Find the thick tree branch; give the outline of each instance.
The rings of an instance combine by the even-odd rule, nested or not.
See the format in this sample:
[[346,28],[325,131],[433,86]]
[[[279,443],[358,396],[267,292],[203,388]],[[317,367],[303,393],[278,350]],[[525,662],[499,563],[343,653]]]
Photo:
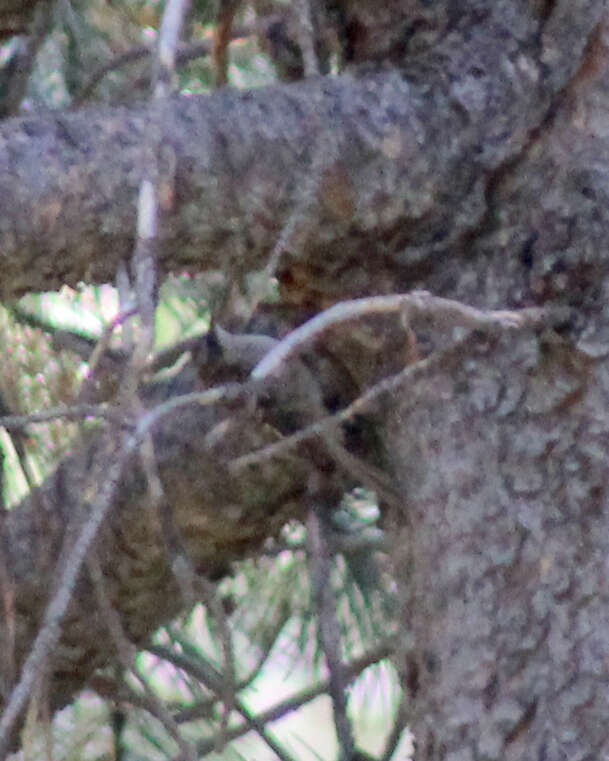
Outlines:
[[[262,267],[298,196],[320,139],[330,129],[338,156],[323,171],[316,207],[281,265],[284,270],[300,260],[312,290],[330,288],[333,275],[342,272],[341,293],[351,296],[383,287],[389,272],[433,265],[437,254],[461,239],[485,214],[485,192],[490,173],[521,150],[576,67],[581,53],[603,7],[603,2],[559,3],[547,20],[519,9],[518,25],[508,24],[518,0],[494,3],[476,24],[464,13],[463,29],[457,24],[436,47],[408,63],[404,71],[388,70],[309,81],[245,93],[224,91],[202,98],[175,98],[158,128],[176,154],[176,208],[160,233],[159,258],[168,270],[221,268],[233,277]],[[114,277],[119,260],[128,256],[133,246],[136,191],[142,167],[144,134],[149,124],[148,107],[112,109],[7,121],[0,132],[0,297],[9,298],[27,291],[57,288],[64,283],[109,281]],[[328,263],[328,246],[333,246],[332,262]]]

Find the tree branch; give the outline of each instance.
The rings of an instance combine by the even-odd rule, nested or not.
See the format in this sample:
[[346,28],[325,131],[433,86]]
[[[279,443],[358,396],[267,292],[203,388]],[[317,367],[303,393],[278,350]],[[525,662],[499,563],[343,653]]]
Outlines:
[[[267,88],[248,93],[224,91],[200,98],[174,98],[167,107],[170,117],[160,126],[164,142],[176,153],[176,204],[159,244],[159,257],[167,269],[200,271],[216,267],[235,277],[266,264],[269,252],[289,217],[323,134],[330,131],[338,148],[337,157],[324,169],[305,233],[282,260],[279,277],[297,261],[305,266],[310,287],[337,289],[336,275],[341,272],[340,289],[347,296],[378,287],[386,273],[434,263],[438,251],[447,249],[479,221],[485,210],[484,193],[488,175],[522,149],[577,66],[579,57],[604,3],[581,0],[545,19],[523,17],[517,41],[502,19],[515,0],[492,4],[495,27],[486,20],[464,22],[427,54],[415,58],[402,70],[381,70]],[[10,298],[30,290],[46,290],[80,281],[105,282],[113,279],[119,262],[132,251],[137,188],[144,158],[142,147],[150,121],[149,105],[130,109],[105,109],[4,122],[0,131],[0,298]],[[551,75],[544,60],[552,41],[545,31],[566,32],[573,45],[567,50],[553,50]],[[335,252],[331,261],[326,257],[330,244]]]

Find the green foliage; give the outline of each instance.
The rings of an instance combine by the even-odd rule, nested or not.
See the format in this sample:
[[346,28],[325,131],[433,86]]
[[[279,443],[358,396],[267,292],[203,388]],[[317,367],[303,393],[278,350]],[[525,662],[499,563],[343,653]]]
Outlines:
[[[28,96],[24,106],[29,109],[41,107],[61,108],[99,102],[118,103],[148,97],[153,58],[145,52],[153,51],[164,5],[154,0],[74,0],[58,4],[54,26],[37,57],[37,63],[28,87]],[[214,86],[215,73],[210,52],[218,3],[211,0],[193,1],[182,48],[184,56],[179,59],[177,89],[185,93],[209,92]],[[230,48],[229,80],[232,85],[247,88],[261,86],[275,80],[275,69],[261,50],[255,33],[234,40]],[[256,16],[251,4],[243,1],[235,23],[251,25]],[[11,58],[16,50],[16,43],[12,40],[0,47],[0,61]]]
[[[8,310],[0,307],[0,342],[3,347],[3,366],[0,375],[0,402],[1,414],[23,415],[63,403],[70,403],[74,399],[81,375],[80,363],[72,356],[54,351],[49,335],[36,327],[18,322]],[[27,431],[10,435],[4,429],[0,429],[0,443],[4,456],[4,500],[8,507],[27,493],[28,485],[38,484],[67,450],[76,430],[75,425],[65,422],[51,422],[29,427]]]

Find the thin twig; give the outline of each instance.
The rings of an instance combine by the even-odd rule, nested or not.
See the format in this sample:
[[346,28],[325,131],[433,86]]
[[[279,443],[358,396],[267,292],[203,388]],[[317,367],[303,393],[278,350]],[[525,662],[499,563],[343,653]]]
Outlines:
[[[324,417],[310,425],[271,444],[232,460],[228,466],[230,470],[236,473],[253,465],[284,454],[315,437],[322,436],[327,432],[363,413],[371,411],[382,396],[393,392],[407,383],[427,374],[443,362],[454,347],[449,350],[440,352],[407,367],[403,370],[382,380],[375,384],[342,410]],[[462,347],[462,341],[457,346]]]
[[[256,715],[256,720],[260,725],[265,726],[281,719],[319,697],[328,693],[329,687],[329,680],[325,679],[310,687],[306,688],[279,702],[270,708]],[[395,649],[395,642],[392,638],[379,643],[376,647],[359,658],[344,664],[344,670],[345,678],[350,682],[354,680],[364,671],[371,666],[391,656]],[[245,722],[237,726],[228,728],[226,736],[227,741],[232,741],[253,730],[249,723]],[[215,750],[215,740],[205,740],[197,744],[197,752],[201,755],[209,754]],[[171,649],[161,646],[151,646],[148,650],[159,657],[170,660],[173,654]],[[184,715],[185,722],[190,718],[189,709],[185,709]],[[189,666],[182,662],[179,667],[189,672]],[[182,721],[181,714],[175,717],[177,721]],[[192,707],[193,713],[197,707]],[[196,714],[193,719],[198,718]]]
[[176,163],[175,151],[171,145],[163,140],[163,131],[169,107],[167,99],[171,92],[175,70],[175,58],[183,23],[189,4],[189,0],[167,0],[164,11],[159,32],[152,90],[153,104],[149,112],[149,137],[145,148],[146,168],[140,184],[137,219],[137,236],[132,263],[136,300],[141,322],[141,332],[122,384],[121,393],[127,399],[133,398],[142,372],[153,349],[155,332],[155,314],[157,298],[157,272],[156,255],[161,215],[173,207]]
[[202,578],[200,582],[204,593],[204,602],[219,627],[222,648],[224,672],[223,674],[221,698],[223,705],[222,715],[216,743],[217,751],[221,754],[226,744],[226,735],[229,717],[235,706],[236,692],[236,679],[232,635],[225,611],[217,595],[215,586],[209,580]]
[[298,41],[303,57],[305,77],[316,76],[320,75],[320,70],[319,63],[315,49],[315,40],[311,4],[311,0],[293,0],[294,9],[297,16],[297,27]]
[[157,405],[144,413],[139,420],[138,425],[147,430],[152,428],[155,424],[175,410],[189,405],[208,406],[224,401],[228,403],[233,403],[246,400],[262,386],[258,383],[238,383],[234,382],[217,386],[198,392],[193,392],[173,397]]
[[55,420],[82,420],[88,418],[99,418],[111,420],[116,416],[111,407],[106,403],[97,405],[81,404],[54,407],[44,411],[22,415],[9,415],[0,417],[0,426],[9,430],[20,430],[31,424],[43,423]]
[[[89,483],[93,486],[82,490],[84,495],[97,487],[97,494],[88,508],[88,516],[71,548],[67,550],[67,556],[54,593],[47,607],[40,627],[29,654],[22,668],[20,678],[6,703],[0,719],[0,759],[7,752],[12,730],[28,699],[34,686],[61,634],[61,623],[69,606],[76,583],[90,548],[102,524],[110,512],[115,496],[122,482],[122,478],[126,465],[151,428],[162,416],[170,411],[171,407],[162,410],[157,409],[142,416],[132,431],[122,431],[120,445],[116,446],[116,430],[107,433],[99,450],[97,460],[91,469]],[[112,459],[105,456],[112,451]]]
[[[169,401],[142,415],[132,432],[123,430],[119,447],[112,441],[113,457],[109,462],[103,446],[95,467],[91,471],[91,483],[98,488],[97,496],[92,500],[86,520],[68,556],[59,579],[57,589],[46,610],[40,629],[22,669],[20,680],[12,691],[0,720],[0,758],[6,753],[11,731],[23,709],[34,685],[60,635],[60,626],[69,604],[86,555],[101,525],[109,513],[126,464],[149,430],[163,417],[179,406],[190,403],[211,404],[232,398],[242,398],[260,386],[260,382],[277,370],[282,363],[330,326],[364,315],[410,308],[428,317],[439,318],[449,326],[460,325],[474,329],[505,329],[544,326],[548,321],[548,312],[540,309],[529,309],[516,312],[483,312],[456,302],[436,298],[424,293],[415,293],[408,296],[379,297],[343,303],[323,313],[292,333],[267,354],[252,373],[253,383],[224,385]],[[232,461],[231,467],[237,470],[252,462],[272,456],[313,436],[318,435],[370,407],[380,396],[428,374],[436,367],[441,367],[451,353],[460,355],[465,339],[453,343],[450,348],[407,367],[399,373],[378,383],[338,414],[326,417],[293,436],[287,437],[275,445]],[[26,416],[6,416],[0,420],[0,425],[13,428],[57,418],[107,417],[106,406],[79,405]]]
[[[250,379],[262,381],[276,373],[289,358],[300,351],[330,327],[365,315],[406,311],[411,316],[415,310],[420,314],[439,318],[452,328],[458,325],[471,330],[522,329],[534,329],[547,325],[553,313],[545,309],[531,308],[514,311],[485,312],[451,300],[434,297],[426,292],[414,292],[410,294],[374,297],[342,302],[321,313],[290,333],[275,345],[251,372]],[[365,391],[341,411],[324,417],[295,433],[253,452],[234,459],[229,465],[229,469],[236,473],[250,466],[281,455],[311,439],[325,434],[360,414],[371,411],[380,398],[431,373],[453,355],[461,352],[470,335],[466,335],[452,343],[448,348],[434,352],[428,357],[408,365],[401,371],[381,380]]]
[[88,358],[88,371],[79,393],[79,399],[82,401],[89,401],[94,394],[93,390],[97,377],[99,368],[102,360],[109,348],[110,342],[113,334],[116,329],[126,323],[130,318],[136,314],[136,310],[132,305],[126,304],[124,309],[121,310],[105,327],[91,354]]
[[341,654],[340,628],[336,611],[336,597],[331,586],[331,564],[325,524],[318,504],[312,504],[307,521],[307,542],[309,547],[308,560],[314,601],[317,613],[319,641],[324,654],[329,674],[329,693],[332,703],[335,728],[342,758],[351,759],[355,749],[352,726],[347,713],[347,681],[345,677]]
[[158,470],[151,431],[146,434],[139,452],[139,457],[146,479],[148,498],[147,509],[158,514],[165,549],[169,556],[170,566],[180,589],[185,607],[189,608],[193,606],[196,599],[194,587],[195,572],[188,557],[178,528],[175,522],[173,508],[166,496],[165,491]]
[[[221,697],[223,690],[223,676],[215,669],[211,663],[199,654],[196,662],[185,655],[176,652],[168,648],[161,648],[157,646],[151,646],[146,650],[167,660],[177,667],[185,670],[195,677],[210,690]],[[236,711],[242,715],[248,725],[250,730],[254,730],[264,741],[275,754],[279,757],[280,761],[292,761],[291,757],[279,744],[268,731],[265,724],[260,721],[245,705],[241,699],[235,696],[234,706]]]
[[[34,686],[61,634],[61,624],[70,603],[77,580],[90,548],[102,524],[108,515],[122,480],[122,474],[130,457],[141,441],[141,434],[136,433],[124,434],[116,455],[109,463],[105,454],[110,447],[101,447],[98,461],[92,471],[90,483],[99,485],[99,490],[88,511],[88,516],[68,556],[60,576],[56,590],[46,610],[40,627],[29,654],[22,668],[19,681],[13,690],[0,719],[0,758],[4,758],[7,751],[12,730],[28,699]],[[115,442],[112,442],[112,452],[116,451]]]
[[[290,615],[286,607],[285,613],[280,616],[271,633],[266,639],[265,647],[257,661],[254,665],[244,677],[236,682],[233,690],[233,694],[237,694],[251,685],[253,681],[257,678],[270,657],[276,642],[279,636],[283,630]],[[205,701],[201,701],[197,704],[180,710],[176,713],[175,718],[176,722],[181,723],[195,720],[201,718],[209,718],[212,716],[214,707],[217,701],[214,697]],[[224,738],[226,742],[226,733]]]
[[129,640],[124,630],[119,616],[111,602],[106,589],[106,584],[95,549],[87,557],[87,565],[93,584],[97,602],[108,630],[114,642],[120,662],[124,669],[130,672],[137,681],[143,691],[148,704],[148,709],[161,723],[175,740],[179,747],[184,761],[196,761],[195,747],[183,737],[177,724],[163,703],[152,690],[137,668],[136,657],[136,648]]
[[[126,51],[104,64],[92,74],[79,93],[73,99],[71,107],[75,108],[81,105],[91,97],[94,91],[103,79],[109,74],[130,64],[154,55],[156,49],[151,45],[140,45]],[[176,68],[181,67],[193,60],[210,55],[214,46],[209,39],[180,45],[176,53]],[[264,34],[266,29],[273,23],[277,21],[279,17],[275,14],[260,19],[252,24],[236,26],[231,32],[231,41],[246,38],[256,34]]]
[[154,85],[154,98],[165,98],[170,94],[172,87],[172,81],[175,71],[176,51],[179,43],[183,24],[190,4],[190,0],[168,0],[165,5],[158,38],[155,84]]
[[260,380],[276,372],[289,357],[299,352],[329,328],[369,315],[393,313],[404,313],[406,318],[423,317],[435,319],[447,327],[459,326],[464,328],[486,330],[493,328],[513,329],[538,326],[546,323],[549,313],[546,309],[534,308],[515,310],[483,311],[457,301],[433,296],[425,291],[414,291],[408,294],[399,294],[371,297],[341,302],[322,312],[291,332],[274,347],[254,369],[251,374],[252,379]]

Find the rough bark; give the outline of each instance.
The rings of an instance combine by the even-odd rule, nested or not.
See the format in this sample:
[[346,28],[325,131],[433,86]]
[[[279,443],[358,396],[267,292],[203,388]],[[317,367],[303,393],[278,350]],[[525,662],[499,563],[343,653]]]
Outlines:
[[477,759],[600,759],[609,751],[606,719],[609,708],[606,687],[609,650],[607,474],[607,368],[561,339],[524,335],[494,341],[474,340],[461,356],[447,356],[442,368],[404,388],[390,425],[397,471],[402,481],[409,527],[398,550],[407,626],[412,634],[403,651],[404,683],[410,696],[418,759],[462,761]]
[[561,303],[574,308],[573,332],[567,340],[552,334],[474,344],[428,378],[404,388],[389,425],[396,472],[401,475],[409,526],[398,552],[405,605],[405,626],[412,627],[412,638],[404,649],[404,682],[411,696],[418,759],[598,759],[607,755],[607,653],[607,423],[607,295],[606,216],[607,99],[602,82],[607,72],[607,24],[593,34],[580,70],[563,95],[556,111],[516,162],[497,175],[487,194],[488,214],[468,242],[471,259],[467,266],[449,267],[428,279],[429,287],[465,301],[486,306]]
[[[204,98],[176,99],[163,126],[167,151],[175,153],[174,206],[163,228],[159,257],[168,270],[222,268],[230,277],[261,267],[298,199],[317,149],[327,156],[314,202],[300,231],[280,265],[288,281],[291,269],[304,270],[306,277],[291,277],[308,289],[331,290],[339,274],[340,297],[389,289],[413,279],[413,270],[432,267],[486,215],[486,190],[498,168],[520,153],[579,64],[582,51],[602,9],[603,2],[558,3],[547,17],[533,13],[531,5],[513,2],[467,4],[439,43],[398,69],[360,70],[340,77],[245,93],[226,91]],[[141,174],[143,136],[149,127],[146,106],[138,110],[112,109],[7,121],[0,132],[0,266],[4,274],[0,294],[4,298],[82,281],[111,281],[121,258],[128,258],[132,249],[136,193]]]
[[[437,293],[488,308],[557,304],[574,308],[567,333],[475,335],[385,402],[383,432],[405,507],[398,520],[407,526],[396,554],[405,604],[402,667],[420,759],[599,759],[608,754],[606,681],[609,650],[606,571],[607,541],[607,293],[607,100],[603,88],[607,52],[604,2],[473,2],[438,4],[442,31],[427,51],[407,57],[403,68],[363,69],[342,76],[249,93],[222,92],[208,98],[177,100],[164,130],[176,157],[175,208],[164,231],[161,258],[168,269],[222,268],[231,277],[262,266],[295,202],[319,144],[333,148],[297,245],[285,254],[279,271],[285,288],[294,283],[309,292],[311,302],[422,285]],[[0,291],[4,297],[82,280],[109,280],[133,244],[134,202],[147,115],[145,107],[13,120],[3,125],[0,140]],[[293,460],[287,485],[281,469],[235,496],[193,443],[208,420],[178,418],[165,424],[171,454],[163,464],[163,478],[183,528],[202,514],[188,549],[205,570],[248,550],[301,507],[311,471],[307,457]],[[147,517],[145,504],[126,487],[100,545],[127,630],[138,641],[175,609],[167,601],[172,585],[160,532]],[[85,581],[66,634],[66,673],[56,673],[60,698],[65,699],[112,650],[110,639],[92,641]],[[19,645],[26,652],[41,611],[40,569],[32,559],[31,503],[8,516],[25,596]],[[64,536],[57,505],[78,502],[89,461],[80,457],[66,462],[46,487],[56,557]],[[422,347],[449,349],[458,332],[417,325]],[[257,421],[244,417],[229,456],[256,445]],[[362,355],[348,352],[340,358],[358,392],[375,378],[360,378]],[[247,505],[232,523],[224,520],[238,503]],[[122,571],[143,584],[121,588]],[[220,524],[204,532],[215,510]],[[187,479],[174,468],[191,464]]]

